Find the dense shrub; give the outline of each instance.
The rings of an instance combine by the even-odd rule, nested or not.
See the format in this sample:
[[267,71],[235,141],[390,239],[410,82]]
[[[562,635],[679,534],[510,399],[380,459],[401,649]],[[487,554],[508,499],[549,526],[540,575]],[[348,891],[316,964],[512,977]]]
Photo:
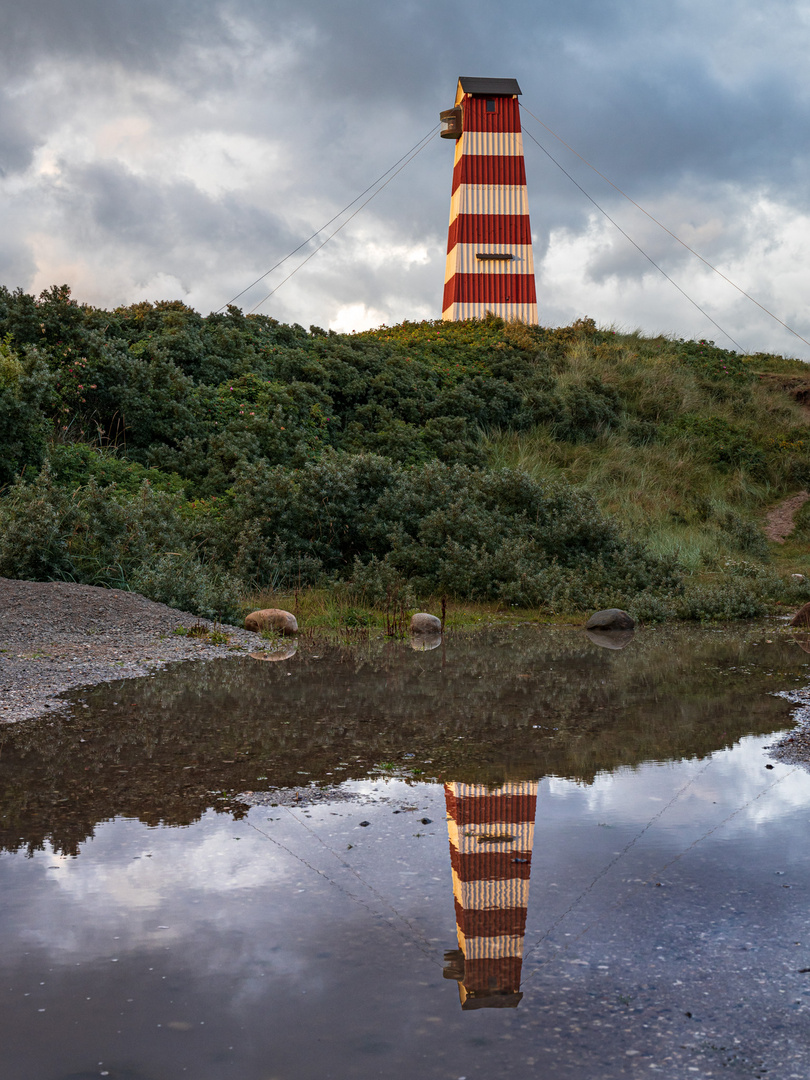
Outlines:
[[592,440],[601,432],[609,429],[617,424],[620,416],[620,405],[618,395],[615,389],[604,384],[592,376],[582,384],[570,386],[563,392],[560,411],[553,424],[553,429],[559,438],[572,442]]
[[697,341],[681,339],[673,344],[673,351],[678,358],[687,364],[705,380],[727,386],[731,380],[743,384],[749,382],[755,377],[751,368],[738,353],[716,346],[714,342],[702,339]]
[[651,556],[639,545],[625,541],[589,496],[565,484],[541,484],[514,470],[485,471],[433,461],[421,467],[402,467],[382,457],[331,455],[295,471],[257,466],[246,468],[233,488],[220,535],[218,555],[221,560],[235,550],[234,568],[257,584],[294,580],[312,584],[326,577],[352,580],[375,596],[384,593],[396,577],[407,580],[418,595],[438,590],[460,597],[500,599],[516,604],[587,608],[598,597],[626,595],[644,588],[672,589],[678,585],[676,566]]
[[189,611],[205,618],[237,624],[241,622],[240,600],[244,590],[241,583],[235,577],[212,566],[203,564],[189,552],[183,553],[166,553],[157,557],[153,562],[136,567],[129,579],[129,587],[151,599],[183,611]]
[[31,468],[38,469],[44,460],[47,440],[51,427],[45,411],[53,404],[52,381],[47,365],[35,351],[28,352],[21,357],[12,349],[10,336],[0,341],[0,487],[11,482],[18,473]]
[[104,488],[95,480],[71,490],[57,483],[49,466],[31,483],[18,482],[0,505],[0,575],[38,579],[59,578],[136,588],[152,598],[203,613],[232,618],[241,588],[346,581],[376,601],[408,587],[410,596],[434,592],[561,610],[617,602],[641,590],[672,592],[680,584],[675,564],[651,557],[640,545],[625,541],[590,497],[564,484],[543,485],[509,469],[492,472],[438,462],[404,467],[378,456],[333,454],[293,471],[280,466],[246,466],[219,510],[215,500],[187,511],[178,495],[156,490],[145,481],[135,493],[113,483]]
[[104,489],[93,479],[87,485],[71,490],[54,482],[53,472],[48,467],[31,483],[17,482],[0,505],[0,576],[36,580],[60,579],[136,590],[150,598],[208,617],[229,620],[238,619],[241,584],[226,572],[203,562],[198,556],[190,520],[181,516],[178,496],[156,490],[146,481],[134,493],[112,483]]
[[762,529],[758,524],[733,512],[728,512],[721,517],[720,521],[721,527],[732,543],[737,549],[763,561],[767,561],[770,557],[768,542]]
[[150,561],[156,553],[184,546],[189,538],[189,527],[179,514],[179,500],[144,483],[133,497],[112,487],[102,488],[94,481],[71,491],[55,483],[51,469],[47,466],[32,483],[17,482],[0,504],[0,575],[37,580],[68,578],[96,584],[121,584],[134,569]]
[[766,614],[768,606],[760,591],[750,583],[738,578],[731,578],[721,583],[693,587],[685,593],[678,603],[673,606],[679,618],[700,621],[712,621],[754,618]]
[[[745,358],[706,342],[675,342],[601,330],[588,318],[557,330],[506,323],[495,317],[459,323],[421,322],[347,336],[244,314],[236,308],[204,317],[178,301],[137,304],[107,312],[77,304],[64,285],[35,296],[0,288],[0,573],[132,586],[198,611],[222,613],[240,587],[333,582],[375,599],[431,592],[560,610],[629,605],[646,622],[681,614],[710,619],[712,610],[746,612],[797,590],[771,575],[724,570],[724,583],[686,601],[675,559],[655,557],[639,538],[678,555],[691,570],[716,572],[726,559],[756,564],[768,560],[769,546],[757,522],[762,506],[790,486],[810,483],[810,449],[798,408],[776,382],[757,382],[755,364],[773,367],[768,357]],[[598,506],[610,507],[636,539],[629,541]]]
[[723,469],[745,469],[753,475],[763,477],[767,470],[767,461],[765,452],[747,433],[718,416],[697,416],[688,414],[679,417],[663,429],[663,434],[687,438],[692,444],[705,452],[712,464]]

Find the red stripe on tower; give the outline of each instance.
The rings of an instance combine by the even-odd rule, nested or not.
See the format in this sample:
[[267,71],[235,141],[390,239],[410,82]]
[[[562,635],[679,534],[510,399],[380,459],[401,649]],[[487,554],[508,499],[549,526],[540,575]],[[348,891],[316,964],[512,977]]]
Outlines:
[[537,795],[537,782],[508,783],[494,790],[483,785],[445,784],[445,792],[459,949],[446,953],[445,977],[458,980],[462,1009],[489,1007],[516,1007],[522,997],[520,987]]
[[518,96],[521,92],[516,79],[459,78],[455,107],[442,113],[442,136],[456,140],[442,318],[450,321],[484,317],[489,311],[503,318],[533,324],[538,323],[533,257]]

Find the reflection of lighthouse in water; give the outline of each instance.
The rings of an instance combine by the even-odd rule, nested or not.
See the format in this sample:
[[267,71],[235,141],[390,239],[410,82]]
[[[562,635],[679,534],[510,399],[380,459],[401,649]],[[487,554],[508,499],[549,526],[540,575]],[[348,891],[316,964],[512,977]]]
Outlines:
[[493,1007],[516,1007],[521,999],[520,984],[529,887],[537,792],[537,782],[520,782],[499,787],[446,783],[445,790],[459,949],[446,954],[445,977],[458,980],[462,1009]]

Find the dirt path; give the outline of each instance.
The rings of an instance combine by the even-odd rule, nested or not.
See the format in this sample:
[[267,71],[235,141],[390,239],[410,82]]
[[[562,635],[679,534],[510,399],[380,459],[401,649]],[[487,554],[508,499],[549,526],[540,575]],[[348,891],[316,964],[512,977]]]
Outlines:
[[792,532],[795,526],[795,515],[810,497],[810,492],[802,491],[778,504],[767,513],[764,530],[767,537],[770,541],[782,544]]

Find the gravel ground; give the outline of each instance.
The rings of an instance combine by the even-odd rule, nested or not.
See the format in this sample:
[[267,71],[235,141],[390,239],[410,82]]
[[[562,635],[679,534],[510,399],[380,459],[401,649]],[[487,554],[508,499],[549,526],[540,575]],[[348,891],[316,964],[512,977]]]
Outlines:
[[797,765],[810,771],[810,689],[784,691],[779,695],[799,706],[794,715],[797,726],[769,748],[771,757],[783,763]]
[[68,708],[59,696],[69,689],[120,679],[142,677],[171,662],[229,657],[263,650],[264,642],[254,633],[230,626],[218,627],[228,635],[228,644],[212,645],[207,640],[176,635],[175,630],[201,624],[210,630],[216,628],[211,622],[152,601],[132,592],[61,582],[32,582],[0,578],[0,723],[25,719]]

